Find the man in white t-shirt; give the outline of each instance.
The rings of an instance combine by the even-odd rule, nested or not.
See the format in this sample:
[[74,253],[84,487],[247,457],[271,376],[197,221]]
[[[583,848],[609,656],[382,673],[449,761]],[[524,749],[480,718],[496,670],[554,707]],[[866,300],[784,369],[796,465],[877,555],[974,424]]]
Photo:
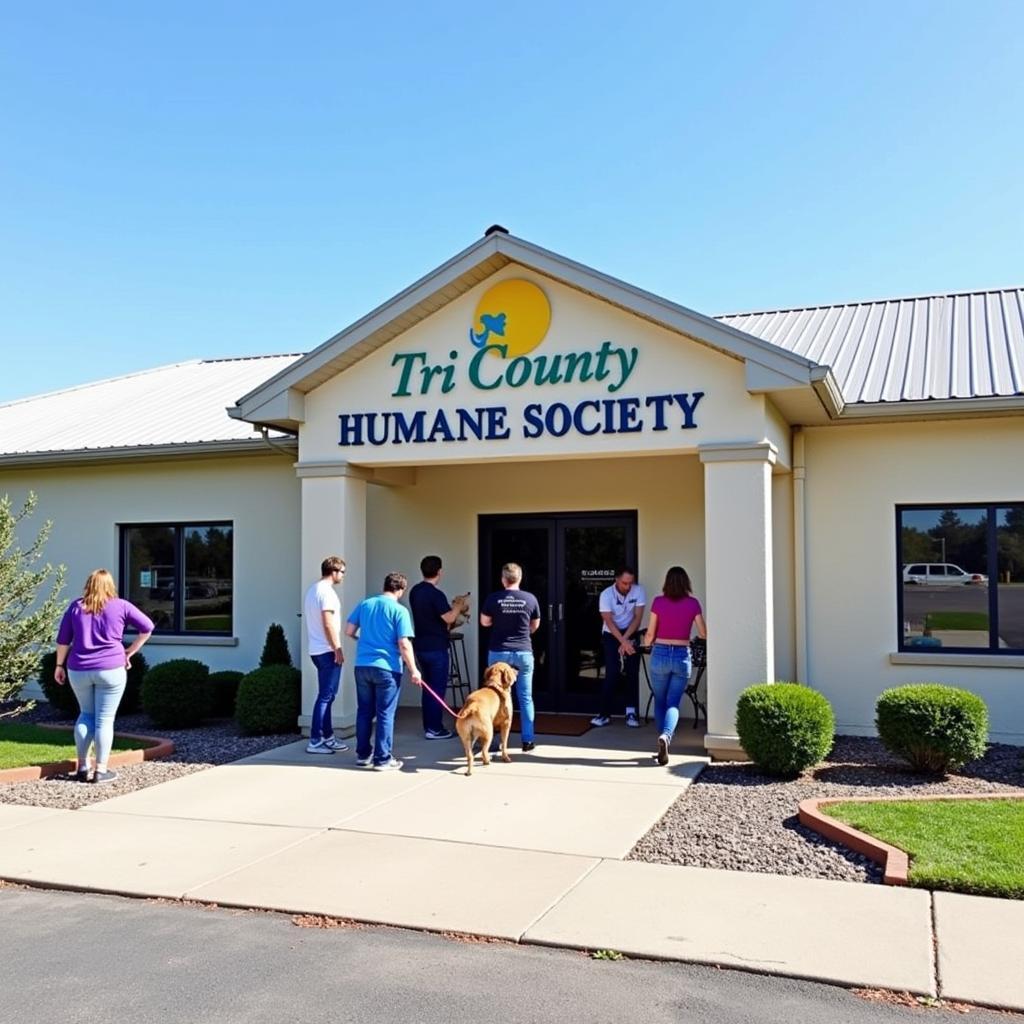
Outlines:
[[344,658],[341,639],[341,604],[334,587],[340,584],[345,573],[345,561],[337,556],[331,556],[324,559],[321,565],[322,578],[307,590],[304,601],[303,617],[306,625],[309,653],[318,675],[318,693],[312,711],[309,743],[305,751],[311,754],[329,754],[347,750],[348,746],[335,738],[331,716],[332,706],[339,689]]
[[635,648],[646,601],[645,589],[637,583],[635,569],[626,565],[615,570],[614,584],[601,593],[598,607],[603,621],[602,640],[605,670],[602,691],[602,705],[600,713],[590,720],[593,726],[605,726],[610,723],[619,679],[624,673],[626,681],[626,724],[630,727],[640,727],[637,712],[639,692],[639,679],[640,655]]

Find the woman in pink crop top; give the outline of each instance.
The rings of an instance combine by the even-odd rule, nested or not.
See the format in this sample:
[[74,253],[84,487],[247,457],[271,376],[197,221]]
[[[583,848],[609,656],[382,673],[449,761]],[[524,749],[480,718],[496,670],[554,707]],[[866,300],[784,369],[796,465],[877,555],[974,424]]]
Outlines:
[[681,566],[673,566],[667,572],[662,592],[652,603],[644,644],[652,647],[650,663],[652,691],[654,696],[656,723],[659,731],[656,755],[659,765],[668,765],[668,751],[679,717],[679,706],[689,679],[691,669],[689,643],[694,627],[699,637],[706,638],[706,628],[700,603],[693,595],[689,576]]

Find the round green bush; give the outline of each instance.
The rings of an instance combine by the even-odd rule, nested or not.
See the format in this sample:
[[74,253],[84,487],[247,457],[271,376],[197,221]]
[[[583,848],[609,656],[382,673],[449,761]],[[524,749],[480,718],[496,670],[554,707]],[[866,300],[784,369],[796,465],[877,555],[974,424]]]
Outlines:
[[244,735],[263,735],[296,731],[301,705],[301,673],[297,669],[283,665],[269,665],[250,672],[240,682],[235,708],[235,716],[240,732]]
[[[56,683],[53,677],[56,661],[56,652],[49,652],[41,658],[39,683],[49,704],[63,718],[78,718],[79,706],[71,686],[67,683],[62,686]],[[142,653],[138,652],[132,658],[132,666],[127,675],[127,685],[118,710],[118,714],[128,714],[137,711],[141,704],[141,689],[142,681],[148,669],[148,664]]]
[[820,693],[806,686],[787,682],[778,682],[751,686],[742,693],[737,703],[736,724],[739,738],[744,749],[759,768],[772,775],[793,776],[822,760],[832,747],[835,727],[834,715],[828,700]]
[[907,685],[886,690],[879,696],[876,706],[876,727],[882,743],[889,751],[906,760],[917,771],[944,774],[984,755],[988,732],[988,712],[984,701],[976,695],[958,688],[940,684],[922,683]]
[[223,670],[209,674],[208,680],[209,692],[208,706],[211,717],[221,718],[234,716],[236,699],[240,682],[244,676],[243,672],[235,670]]
[[209,668],[201,662],[191,659],[174,659],[154,666],[145,675],[142,688],[142,701],[145,710],[157,728],[185,728],[197,726],[208,713],[209,688],[208,684]]

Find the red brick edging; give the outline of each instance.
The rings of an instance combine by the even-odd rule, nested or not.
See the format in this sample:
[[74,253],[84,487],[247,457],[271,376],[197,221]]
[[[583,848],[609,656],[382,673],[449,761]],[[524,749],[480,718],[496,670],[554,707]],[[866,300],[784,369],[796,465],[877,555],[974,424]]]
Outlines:
[[[116,733],[118,738],[146,741],[153,744],[145,748],[123,751],[112,751],[108,761],[110,767],[141,763],[145,761],[167,757],[175,751],[174,742],[165,738],[126,733]],[[75,772],[76,760],[65,760],[18,768],[0,769],[0,783],[11,783],[32,781]],[[40,727],[58,730],[66,730],[67,726],[62,726],[40,723]]]
[[906,852],[858,830],[836,819],[823,814],[820,808],[841,803],[871,803],[914,802],[948,800],[982,800],[1005,799],[1024,800],[1024,792],[1009,793],[940,795],[884,798],[874,797],[840,797],[820,799],[808,799],[800,802],[798,814],[801,824],[823,835],[827,838],[859,853],[880,864],[883,869],[883,883],[891,885],[908,885],[909,856]]

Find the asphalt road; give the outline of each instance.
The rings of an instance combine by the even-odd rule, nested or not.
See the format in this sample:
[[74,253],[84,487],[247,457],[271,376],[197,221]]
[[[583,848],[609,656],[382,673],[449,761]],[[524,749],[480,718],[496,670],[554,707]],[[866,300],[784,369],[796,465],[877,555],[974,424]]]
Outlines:
[[[138,1024],[281,1024],[296,1021],[372,1024],[465,1024],[495,1021],[505,1024],[621,1024],[634,1021],[698,1024],[852,1024],[903,1021],[930,1024],[963,1021],[962,1013],[869,1002],[839,988],[711,968],[643,961],[598,961],[580,953],[504,943],[472,943],[394,928],[298,928],[289,916],[204,908],[173,903],[9,887],[0,891],[0,1019],[21,1024],[96,1024],[97,1020]],[[976,1009],[968,1019],[974,1024],[1006,1024],[1007,1016]],[[453,898],[487,899],[486,891],[461,892],[453,885]]]

